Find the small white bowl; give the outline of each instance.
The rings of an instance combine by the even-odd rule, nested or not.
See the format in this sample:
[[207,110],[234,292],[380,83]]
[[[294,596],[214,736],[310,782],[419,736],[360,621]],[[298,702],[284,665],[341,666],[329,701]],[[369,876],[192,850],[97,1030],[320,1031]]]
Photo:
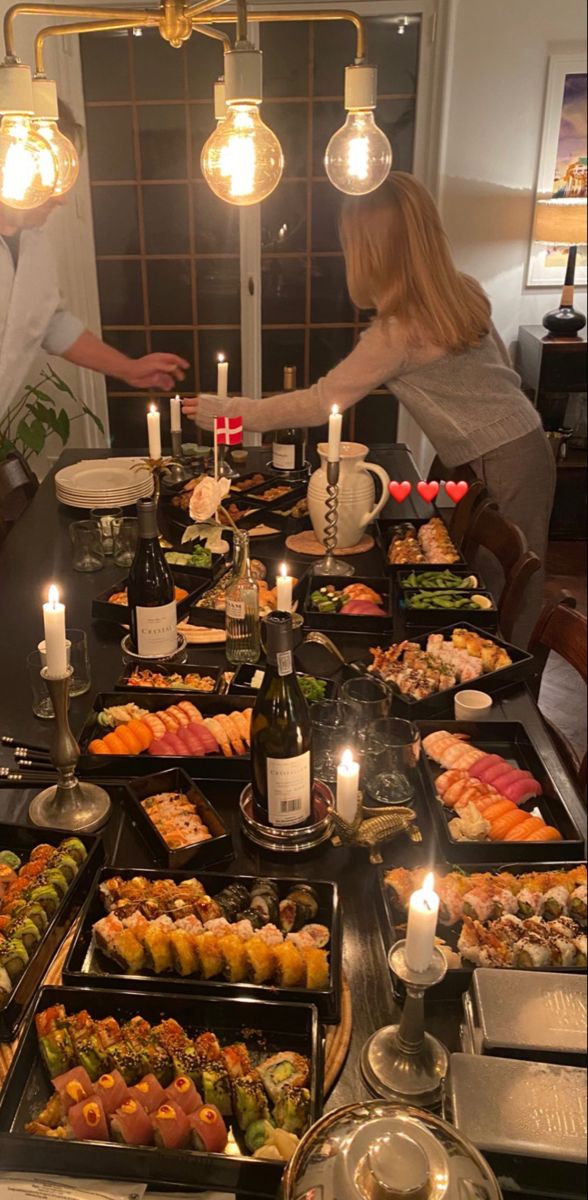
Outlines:
[[481,720],[488,718],[491,712],[493,704],[492,698],[485,693],[478,690],[465,690],[457,693],[454,698],[454,704],[455,718],[462,721]]

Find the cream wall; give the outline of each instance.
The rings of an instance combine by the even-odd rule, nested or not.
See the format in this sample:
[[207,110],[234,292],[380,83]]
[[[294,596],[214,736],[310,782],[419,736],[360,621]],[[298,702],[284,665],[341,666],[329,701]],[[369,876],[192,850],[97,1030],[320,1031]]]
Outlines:
[[[549,54],[580,46],[587,36],[585,0],[458,0],[447,0],[444,109],[437,196],[458,266],[478,278],[492,299],[495,323],[512,352],[521,324],[540,324],[544,313],[558,304],[559,291],[524,287],[540,145]],[[434,452],[416,424],[403,413],[399,423],[399,439],[411,443],[422,471],[427,471]],[[586,288],[577,291],[575,306],[586,312]]]

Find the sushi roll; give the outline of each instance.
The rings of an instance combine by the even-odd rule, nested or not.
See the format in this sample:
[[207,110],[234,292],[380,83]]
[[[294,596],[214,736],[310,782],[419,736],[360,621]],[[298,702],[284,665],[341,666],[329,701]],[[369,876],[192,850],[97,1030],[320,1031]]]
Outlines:
[[222,1049],[217,1037],[213,1032],[205,1031],[196,1038],[194,1042],[194,1046],[197,1052],[202,1055],[206,1061],[223,1065],[223,1060]]
[[544,905],[544,897],[542,892],[532,887],[523,887],[517,897],[517,915],[527,919],[535,915],[542,916]]
[[276,946],[274,953],[276,965],[275,979],[279,986],[289,988],[304,985],[306,974],[304,960],[301,953],[293,943],[285,941],[281,946]]
[[515,946],[514,965],[520,969],[543,969],[552,965],[552,950],[548,942],[540,934],[529,933]]
[[17,919],[11,928],[11,937],[17,938],[24,946],[29,956],[33,953],[41,938],[41,934],[36,924],[28,916],[24,916]]
[[260,1148],[272,1142],[273,1136],[275,1129],[274,1125],[268,1120],[261,1120],[252,1123],[247,1130],[245,1134],[245,1143],[247,1148],[251,1154],[255,1154]]
[[4,967],[0,966],[0,1006],[5,1003],[12,990],[12,982],[7,972]]
[[59,1076],[55,1077],[52,1081],[53,1087],[61,1099],[63,1111],[68,1112],[71,1107],[91,1097],[94,1093],[94,1086],[86,1070],[78,1066]]
[[123,928],[121,932],[114,937],[107,952],[127,973],[133,975],[142,971],[146,964],[146,955],[145,950],[141,942],[130,929]]
[[167,1097],[164,1089],[157,1078],[153,1074],[149,1074],[129,1089],[130,1096],[140,1104],[147,1113],[152,1113],[163,1104],[166,1103]]
[[187,1116],[181,1107],[167,1100],[150,1116],[156,1145],[160,1148],[174,1150],[182,1149],[187,1146],[191,1135],[191,1127]]
[[172,1062],[175,1075],[186,1075],[193,1081],[198,1091],[202,1092],[202,1071],[208,1064],[208,1060],[206,1060],[202,1054],[198,1052],[192,1044],[189,1044],[177,1050],[172,1056]]
[[569,894],[566,888],[560,885],[551,888],[545,893],[544,900],[544,915],[549,918],[556,918],[566,914],[568,905]]
[[39,930],[42,935],[48,927],[48,918],[43,906],[37,903],[28,903],[26,909],[26,911],[29,919],[33,921]]
[[122,1144],[134,1146],[147,1146],[153,1144],[154,1138],[154,1128],[150,1117],[142,1106],[135,1099],[128,1097],[116,1111],[110,1122],[110,1132],[114,1141]]
[[249,1053],[246,1046],[241,1043],[236,1043],[223,1049],[223,1057],[225,1065],[230,1076],[233,1079],[237,1078],[249,1073],[252,1069]]
[[166,1098],[183,1109],[186,1114],[189,1115],[202,1105],[202,1100],[192,1080],[188,1077],[184,1075],[179,1075],[166,1089]]
[[576,967],[586,969],[588,962],[588,940],[585,933],[582,933],[574,938],[574,942],[576,953]]
[[259,935],[251,939],[245,948],[248,972],[248,977],[254,984],[263,984],[269,982],[274,976],[276,969],[276,961],[274,949]]
[[207,1104],[198,1109],[188,1117],[190,1128],[192,1145],[195,1150],[208,1153],[221,1153],[225,1150],[228,1140],[228,1132],[222,1115],[214,1105]]
[[237,935],[232,934],[224,937],[220,941],[220,947],[223,957],[223,973],[226,979],[232,983],[240,982],[246,979],[248,966],[245,945]]
[[159,921],[154,921],[150,925],[145,935],[144,948],[146,961],[150,968],[158,975],[173,970],[172,950],[169,932],[159,924]]
[[21,941],[16,938],[12,938],[3,945],[0,946],[0,967],[4,968],[13,984],[22,976],[29,960],[29,955]]
[[119,1071],[128,1087],[138,1082],[145,1074],[143,1058],[139,1047],[134,1046],[123,1040],[120,1040],[108,1049],[108,1063],[110,1072]]
[[182,929],[174,928],[169,934],[173,964],[176,973],[183,977],[199,974],[199,961],[194,936]]
[[587,901],[588,891],[587,886],[583,884],[574,889],[569,899],[568,907],[570,916],[584,926],[587,920]]
[[35,1023],[40,1051],[48,1071],[49,1076],[53,1078],[64,1073],[76,1065],[76,1053],[70,1033],[65,1025],[66,1017],[65,1010],[62,1005],[56,1005],[35,1016]]
[[33,903],[41,905],[45,911],[49,920],[53,917],[59,906],[60,902],[60,897],[58,892],[55,887],[48,883],[37,883],[29,895],[29,900]]
[[75,837],[71,837],[64,840],[60,845],[60,849],[76,860],[79,867],[83,864],[88,856],[86,848],[81,840]]
[[46,883],[54,888],[58,894],[60,902],[66,894],[69,886],[69,880],[64,873],[56,867],[50,866],[43,873],[43,877]]
[[245,1132],[252,1123],[264,1119],[269,1119],[269,1113],[266,1094],[261,1076],[258,1072],[253,1071],[249,1074],[241,1077],[233,1082],[234,1114],[240,1129]]
[[111,1073],[105,1073],[98,1078],[94,1085],[94,1094],[101,1099],[105,1113],[109,1118],[129,1096],[129,1090],[120,1072],[116,1071]]
[[69,1109],[68,1116],[68,1126],[71,1131],[71,1136],[76,1140],[109,1141],[107,1119],[101,1101],[96,1096],[88,1100],[83,1100]]
[[[205,1104],[215,1106],[223,1116],[231,1116],[232,1112],[231,1085],[231,1079],[223,1063],[210,1062],[203,1066],[201,1076],[201,1085],[202,1093]],[[235,1087],[241,1080],[234,1081]]]
[[310,1093],[308,1088],[288,1085],[282,1089],[274,1111],[274,1118],[278,1127],[299,1136],[305,1132],[310,1120]]
[[271,1099],[274,1103],[278,1100],[285,1085],[305,1086],[309,1077],[309,1063],[307,1059],[294,1052],[285,1051],[274,1055],[260,1064],[259,1071],[266,1090]]
[[206,980],[213,978],[222,972],[224,964],[223,955],[221,949],[221,939],[211,932],[207,931],[195,936],[195,946],[201,968],[202,978]]
[[327,988],[329,984],[329,964],[328,955],[326,951],[317,947],[310,947],[302,949],[302,956],[304,961],[306,973],[305,985],[308,989],[321,990]]
[[79,869],[77,861],[64,851],[58,853],[53,861],[53,865],[65,876],[69,884],[73,881]]

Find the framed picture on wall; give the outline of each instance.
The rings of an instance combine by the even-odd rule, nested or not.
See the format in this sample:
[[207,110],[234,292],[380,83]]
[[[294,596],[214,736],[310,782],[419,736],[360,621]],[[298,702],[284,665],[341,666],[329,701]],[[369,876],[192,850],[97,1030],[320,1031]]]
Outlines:
[[[555,53],[549,60],[545,110],[536,191],[536,196],[560,198],[584,198],[588,197],[587,92],[587,62],[586,53]],[[527,286],[558,288],[563,285],[567,258],[567,247],[549,246],[534,241],[530,248],[527,278]],[[579,247],[576,274],[576,284],[587,285],[587,247]]]

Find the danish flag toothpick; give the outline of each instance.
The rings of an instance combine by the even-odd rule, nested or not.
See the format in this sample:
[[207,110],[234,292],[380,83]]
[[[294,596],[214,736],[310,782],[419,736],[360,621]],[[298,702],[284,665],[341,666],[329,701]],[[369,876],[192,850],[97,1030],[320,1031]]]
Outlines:
[[243,438],[243,420],[241,416],[233,417],[220,416],[214,418],[214,428],[215,438],[217,445],[237,445],[241,443]]

